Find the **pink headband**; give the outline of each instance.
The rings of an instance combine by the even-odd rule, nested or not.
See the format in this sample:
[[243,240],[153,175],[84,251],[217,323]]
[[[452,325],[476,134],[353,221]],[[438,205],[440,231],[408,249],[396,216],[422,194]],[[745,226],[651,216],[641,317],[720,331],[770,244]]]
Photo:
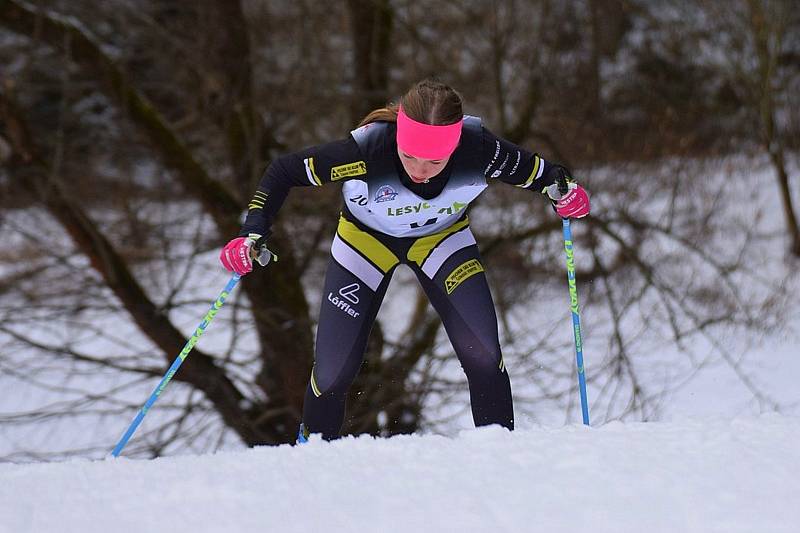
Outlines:
[[397,118],[397,142],[399,149],[410,155],[425,159],[446,159],[452,154],[458,145],[461,133],[463,118],[454,124],[444,125],[430,125],[415,121],[406,115],[404,111],[400,106]]

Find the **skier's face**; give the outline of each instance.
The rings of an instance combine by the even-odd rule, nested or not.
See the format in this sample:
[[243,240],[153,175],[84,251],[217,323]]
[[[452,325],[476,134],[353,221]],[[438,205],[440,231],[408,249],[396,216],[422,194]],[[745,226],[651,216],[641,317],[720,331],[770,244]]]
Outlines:
[[426,159],[415,157],[402,151],[398,148],[399,157],[404,169],[414,183],[423,183],[438,175],[447,164],[449,160],[449,157],[445,159]]

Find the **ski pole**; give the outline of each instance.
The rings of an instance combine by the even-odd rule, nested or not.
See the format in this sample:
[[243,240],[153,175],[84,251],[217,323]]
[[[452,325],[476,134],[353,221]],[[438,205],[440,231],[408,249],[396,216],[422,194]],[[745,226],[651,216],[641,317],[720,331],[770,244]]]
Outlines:
[[118,457],[122,450],[138,427],[149,410],[164,390],[200,337],[204,332],[240,279],[239,274],[234,274],[218,297],[213,303],[210,309],[183,348],[169,369],[136,416],[113,450],[112,457]]
[[583,422],[586,425],[590,425],[583,354],[579,309],[574,262],[573,244],[569,218],[562,218],[566,259],[568,283],[570,298],[570,305],[572,317],[578,376]]

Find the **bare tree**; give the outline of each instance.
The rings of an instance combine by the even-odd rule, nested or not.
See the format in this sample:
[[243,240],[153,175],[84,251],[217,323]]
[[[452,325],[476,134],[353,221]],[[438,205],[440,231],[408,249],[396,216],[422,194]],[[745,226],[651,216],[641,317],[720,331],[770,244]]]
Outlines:
[[782,120],[792,106],[792,94],[798,73],[792,58],[798,46],[796,34],[800,25],[793,2],[785,0],[742,0],[725,4],[703,1],[692,7],[690,18],[707,23],[701,30],[691,25],[673,30],[684,36],[690,36],[687,42],[696,42],[709,52],[697,60],[713,64],[747,111],[749,121],[746,127],[752,131],[752,136],[765,150],[775,171],[791,254],[800,257],[800,228],[793,199],[787,154],[787,141],[791,134],[786,120]]
[[785,36],[793,7],[789,2],[779,2],[759,0],[747,0],[749,29],[754,43],[757,60],[756,75],[748,79],[752,97],[759,110],[761,139],[764,147],[767,151],[776,173],[787,230],[790,237],[790,252],[800,258],[800,228],[794,206],[787,167],[785,142],[777,117],[779,112],[776,93],[786,90],[785,82],[781,88],[779,59],[783,52]]

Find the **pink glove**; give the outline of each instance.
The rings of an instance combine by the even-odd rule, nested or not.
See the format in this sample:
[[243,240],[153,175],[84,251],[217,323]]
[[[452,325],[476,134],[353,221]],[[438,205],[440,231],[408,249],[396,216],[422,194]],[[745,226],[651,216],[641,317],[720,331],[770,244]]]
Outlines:
[[240,275],[244,275],[252,271],[253,266],[250,251],[255,241],[249,237],[239,237],[232,240],[225,245],[221,251],[220,256],[220,260],[223,266],[228,270]]
[[556,213],[563,218],[582,218],[589,214],[590,210],[590,204],[588,195],[583,187],[575,183],[570,183],[568,192],[561,197],[555,204]]

